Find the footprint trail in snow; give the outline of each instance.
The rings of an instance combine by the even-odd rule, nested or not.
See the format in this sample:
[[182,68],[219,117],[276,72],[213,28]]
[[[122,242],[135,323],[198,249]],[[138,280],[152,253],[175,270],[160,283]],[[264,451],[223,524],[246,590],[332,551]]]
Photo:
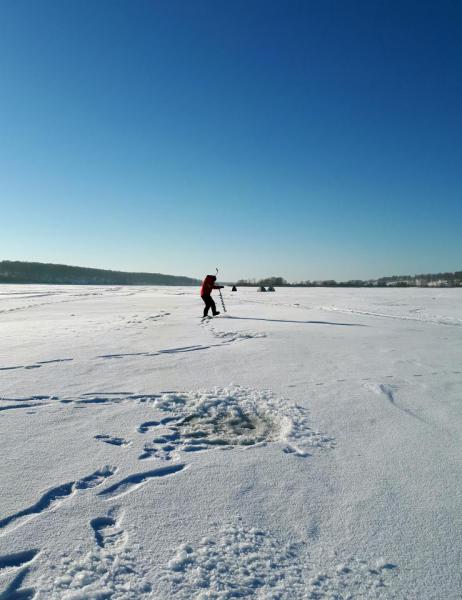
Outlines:
[[240,340],[246,340],[250,339],[263,338],[267,336],[267,334],[263,332],[249,331],[222,331],[216,328],[212,321],[213,319],[206,319],[201,320],[201,324],[204,328],[209,330],[214,337],[220,339],[225,343],[229,343],[234,342]]
[[112,476],[116,471],[115,467],[106,466],[79,480],[68,482],[52,488],[42,494],[38,501],[32,505],[8,516],[0,520],[0,535],[23,524],[29,520],[43,513],[54,509],[67,499],[76,493],[80,490],[85,490],[96,487],[102,484],[107,478]]

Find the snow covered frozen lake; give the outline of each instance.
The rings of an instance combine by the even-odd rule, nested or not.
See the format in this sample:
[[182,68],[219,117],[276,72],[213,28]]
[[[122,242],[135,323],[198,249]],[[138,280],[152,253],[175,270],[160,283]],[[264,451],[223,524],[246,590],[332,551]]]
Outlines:
[[335,598],[461,599],[462,595],[462,289],[282,289],[264,295],[252,289],[223,290],[228,312],[203,324],[200,318],[203,307],[197,288],[45,286],[5,286],[0,286],[0,450],[0,598],[28,600],[172,599],[189,600],[244,598],[291,600]]

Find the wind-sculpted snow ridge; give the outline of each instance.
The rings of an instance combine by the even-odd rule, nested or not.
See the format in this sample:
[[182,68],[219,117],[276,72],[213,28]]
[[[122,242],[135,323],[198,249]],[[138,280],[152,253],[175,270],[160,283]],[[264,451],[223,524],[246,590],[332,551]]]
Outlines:
[[[419,322],[454,326],[462,326],[462,319],[443,315],[438,315],[422,314],[418,316],[414,316],[399,314],[388,314],[350,308],[343,308],[331,306],[319,306],[321,310],[332,312],[338,312],[342,313],[376,317]],[[416,310],[411,311],[415,314]]]
[[316,572],[311,563],[304,544],[283,544],[268,532],[253,528],[246,528],[241,522],[233,525],[227,525],[219,532],[216,539],[204,537],[196,548],[186,544],[181,545],[168,563],[164,577],[171,592],[171,597],[180,600],[229,600],[233,598],[254,598],[262,600],[309,600],[334,599],[338,600],[357,599],[392,598],[391,589],[386,585],[396,566],[381,559],[373,565],[354,559],[336,563],[328,571]]
[[281,443],[284,452],[301,456],[308,456],[313,448],[330,448],[334,446],[334,439],[310,428],[307,410],[297,405],[292,404],[281,398],[276,398],[272,392],[232,386],[228,388],[215,388],[211,390],[164,394],[152,404],[161,411],[171,413],[172,417],[158,421],[150,421],[139,426],[139,432],[145,432],[149,429],[155,429],[157,434],[152,443],[146,444],[144,453],[139,458],[159,458],[170,459],[173,451],[181,450],[187,452],[207,450],[212,448],[249,447],[271,443]]
[[117,510],[112,510],[108,515],[92,519],[90,525],[94,534],[94,547],[86,551],[79,548],[75,553],[64,556],[51,577],[47,574],[41,577],[34,600],[136,600],[147,597],[151,598],[151,585],[147,579],[149,569],[145,563],[137,561],[129,547],[127,547],[128,539],[121,525],[122,518],[118,517]]

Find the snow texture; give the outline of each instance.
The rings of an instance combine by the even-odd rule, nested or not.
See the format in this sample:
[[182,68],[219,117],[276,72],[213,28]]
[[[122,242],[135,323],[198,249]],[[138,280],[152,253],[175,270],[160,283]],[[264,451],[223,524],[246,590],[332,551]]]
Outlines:
[[145,597],[151,592],[151,585],[146,579],[146,566],[139,565],[130,549],[127,537],[122,527],[122,515],[118,515],[117,510],[111,510],[107,516],[96,518],[90,522],[95,535],[95,544],[93,549],[86,551],[79,549],[71,555],[64,555],[57,568],[57,573],[52,580],[45,577],[39,586],[39,591],[35,599],[70,600],[93,600],[109,598],[116,600],[134,600]]
[[462,498],[461,443],[462,346],[461,342],[462,306],[460,290],[360,289],[278,289],[276,294],[259,294],[256,289],[223,290],[228,313],[203,321],[203,304],[195,288],[2,285],[0,291],[0,454],[0,600],[227,600],[233,598],[284,600],[380,599],[457,600],[462,597]]
[[390,598],[392,593],[388,586],[397,566],[380,559],[373,564],[353,559],[337,564],[328,572],[315,572],[309,563],[309,557],[304,548],[293,544],[282,544],[269,533],[255,528],[246,528],[240,523],[225,526],[216,540],[208,537],[203,538],[195,549],[187,544],[181,545],[167,565],[168,571],[167,576],[173,596],[178,599],[211,600],[225,600],[249,597],[278,600],[301,600],[329,598],[344,600],[351,598]]

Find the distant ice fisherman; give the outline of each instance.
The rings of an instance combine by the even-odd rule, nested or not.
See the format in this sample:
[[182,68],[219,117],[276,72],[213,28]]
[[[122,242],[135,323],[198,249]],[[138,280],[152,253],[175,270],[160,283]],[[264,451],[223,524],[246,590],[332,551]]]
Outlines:
[[204,318],[208,316],[208,312],[211,307],[213,315],[213,317],[221,313],[216,310],[216,306],[214,301],[211,296],[213,289],[222,289],[224,286],[215,285],[216,280],[216,276],[212,275],[207,275],[203,281],[200,293],[201,297],[205,304],[203,316]]

